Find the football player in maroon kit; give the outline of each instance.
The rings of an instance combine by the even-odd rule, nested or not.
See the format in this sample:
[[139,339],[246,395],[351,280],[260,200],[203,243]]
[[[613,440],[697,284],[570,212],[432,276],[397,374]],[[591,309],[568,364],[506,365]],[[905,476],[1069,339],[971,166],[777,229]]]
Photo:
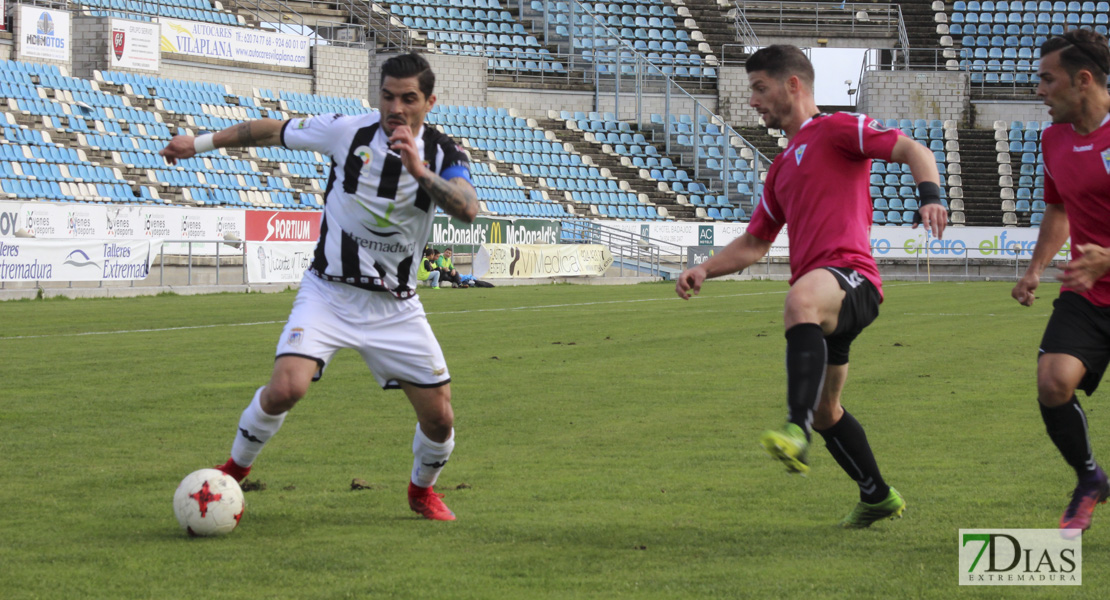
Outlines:
[[939,174],[932,152],[911,138],[866,116],[852,113],[821,114],[813,96],[814,68],[803,52],[792,45],[773,45],[755,52],[746,63],[752,95],[750,102],[770,128],[783,129],[789,143],[769,169],[761,198],[745,233],[707,261],[681,273],[675,290],[684,300],[697,293],[705,279],[742,271],[765,255],[783,227],[789,224],[790,290],[785,301],[785,320],[788,421],[782,429],[765,431],[759,441],[770,454],[784,463],[789,472],[805,474],[809,469],[807,455],[811,430],[818,430],[836,461],[859,486],[860,501],[840,523],[845,528],[866,528],[879,519],[901,516],[906,501],[883,480],[862,425],[841,407],[840,398],[847,377],[850,342],[877,317],[882,297],[881,278],[870,250],[872,215],[869,179],[872,158],[908,164],[919,189],[920,205],[917,217],[939,239],[947,224],[947,212],[940,199]]
[[1075,29],[1042,44],[1037,94],[1048,107],[1053,124],[1042,132],[1046,207],[1033,257],[1027,270],[1012,291],[1013,298],[1030,307],[1042,273],[1071,234],[1071,259],[1058,279],[1063,283],[1041,342],[1037,367],[1038,402],[1047,433],[1079,480],[1058,525],[1070,538],[1089,528],[1095,505],[1105,503],[1110,490],[1105,472],[1094,460],[1086,417],[1074,391],[1082,388],[1088,396],[1095,391],[1110,361],[1110,186],[1110,94],[1107,90],[1107,76],[1110,71],[1110,50],[1106,38],[1090,30]]

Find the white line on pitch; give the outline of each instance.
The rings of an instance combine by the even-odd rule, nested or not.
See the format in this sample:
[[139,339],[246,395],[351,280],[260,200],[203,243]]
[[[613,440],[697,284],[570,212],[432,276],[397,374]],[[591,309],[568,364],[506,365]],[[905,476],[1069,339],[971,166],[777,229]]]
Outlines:
[[[202,329],[211,328],[282,324],[286,321],[264,321],[259,322],[217,324],[173,327],[107,331],[52,334],[0,337],[0,341],[11,340],[90,336],[99,335],[146,333]],[[428,313],[430,315],[452,315],[485,312],[502,312],[588,306],[614,304],[682,300],[676,297],[621,300],[530,306],[479,309]],[[786,294],[787,290],[778,290],[771,292],[762,292],[709,296],[703,297],[695,296],[692,298],[701,300]],[[889,285],[885,287],[897,287],[909,285],[924,285],[918,282]]]
[[236,327],[245,326],[266,325],[283,323],[286,321],[265,321],[263,322],[233,323],[157,328],[126,330],[53,334],[0,337],[0,341],[8,340],[87,336],[101,335],[124,334],[158,332],[200,329],[223,327]]

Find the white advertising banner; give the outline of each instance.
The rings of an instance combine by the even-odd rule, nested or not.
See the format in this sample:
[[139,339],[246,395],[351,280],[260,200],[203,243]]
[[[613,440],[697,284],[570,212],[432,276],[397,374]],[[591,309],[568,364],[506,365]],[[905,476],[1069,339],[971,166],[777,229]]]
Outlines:
[[[30,237],[38,239],[124,239],[131,238],[187,240],[246,240],[246,211],[237,209],[224,209],[147,206],[116,206],[74,203],[21,202],[0,202],[0,238]],[[217,251],[217,243],[193,243],[191,250],[193,255],[214,255]],[[166,242],[165,247],[167,253],[186,254],[190,252],[190,244],[186,242]],[[221,255],[238,252],[225,245],[218,250]]]
[[112,69],[122,68],[158,71],[160,63],[160,26],[156,23],[116,19],[111,19],[110,24],[109,62]]
[[0,240],[0,282],[11,281],[120,281],[145,279],[149,274],[151,265],[161,246],[161,240],[117,240],[108,242],[79,240],[46,240],[21,238]]
[[0,238],[15,237],[16,233],[24,227],[22,217],[22,210],[25,203],[8,201],[0,201]]
[[277,283],[300,282],[305,271],[311,264],[314,254],[315,243],[309,242],[248,242],[246,255],[248,283]]
[[69,62],[72,42],[70,16],[68,12],[50,10],[28,5],[20,5],[19,18],[19,58],[30,57]]
[[490,278],[529,278],[595,276],[603,274],[613,263],[613,257],[609,249],[601,245],[574,244],[560,245],[528,245],[484,244],[480,249],[474,263],[482,263],[487,260],[489,267],[484,276]]
[[22,207],[19,227],[27,237],[44,238],[60,238],[71,239],[75,238],[102,239],[107,237],[106,207],[102,205],[71,203],[24,203]]
[[[872,227],[871,242],[874,257],[878,259],[889,258],[912,258],[973,259],[1031,259],[1039,232],[1039,228],[987,228],[949,227],[945,231],[942,239],[937,239],[926,233],[923,228],[897,227]],[[1056,259],[1066,259],[1070,253],[1070,241],[1065,243],[1058,254]]]
[[202,22],[184,21],[162,18],[160,50],[167,52],[233,61],[306,68],[310,66],[309,53],[310,37],[269,32],[256,29],[241,28]]
[[[141,237],[180,240],[216,240],[232,238],[239,240],[245,240],[245,210],[201,209],[166,207],[144,207],[142,215],[143,225]],[[170,254],[191,254],[215,255],[217,251],[218,244],[175,242],[166,242],[165,251]],[[235,252],[225,247],[218,250],[221,255]]]
[[[872,254],[878,259],[948,258],[953,259],[996,259],[1031,258],[1039,232],[1039,228],[950,227],[945,230],[943,239],[938,240],[919,228],[895,226],[874,226],[871,231]],[[647,222],[623,222],[605,222],[604,225],[646,238],[668,242],[680,246],[725,246],[746,231],[747,223]],[[775,240],[770,256],[787,256],[789,243],[788,233],[785,227]],[[1070,242],[1064,245],[1056,258],[1065,260],[1070,252]]]

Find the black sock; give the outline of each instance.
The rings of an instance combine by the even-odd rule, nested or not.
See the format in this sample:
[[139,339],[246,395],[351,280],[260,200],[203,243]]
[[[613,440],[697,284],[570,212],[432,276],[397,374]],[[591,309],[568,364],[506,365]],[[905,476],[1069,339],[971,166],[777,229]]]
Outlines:
[[1093,478],[1097,467],[1091,450],[1085,413],[1079,403],[1077,397],[1073,395],[1069,402],[1054,408],[1050,408],[1038,403],[1049,436],[1061,453],[1066,461],[1076,472],[1080,479]]
[[827,448],[840,466],[859,485],[861,501],[872,504],[885,500],[889,493],[889,487],[883,480],[862,426],[851,414],[845,411],[839,421],[829,429],[819,432],[825,440]]
[[789,414],[788,421],[799,426],[809,439],[812,415],[819,402],[826,371],[827,351],[823,333],[819,325],[811,323],[803,323],[791,327],[785,334],[787,345],[786,355],[787,389]]

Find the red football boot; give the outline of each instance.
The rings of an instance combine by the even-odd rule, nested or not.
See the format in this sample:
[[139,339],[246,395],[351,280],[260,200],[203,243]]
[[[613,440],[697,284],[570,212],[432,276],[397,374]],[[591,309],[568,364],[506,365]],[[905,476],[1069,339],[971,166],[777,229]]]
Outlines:
[[432,487],[420,487],[410,482],[408,489],[408,498],[411,509],[430,520],[452,521],[456,519],[455,514],[442,502],[443,494],[438,494],[434,492]]
[[233,459],[229,458],[225,464],[216,466],[214,468],[230,476],[240,483],[244,480],[251,471],[251,467],[242,467],[235,463]]

